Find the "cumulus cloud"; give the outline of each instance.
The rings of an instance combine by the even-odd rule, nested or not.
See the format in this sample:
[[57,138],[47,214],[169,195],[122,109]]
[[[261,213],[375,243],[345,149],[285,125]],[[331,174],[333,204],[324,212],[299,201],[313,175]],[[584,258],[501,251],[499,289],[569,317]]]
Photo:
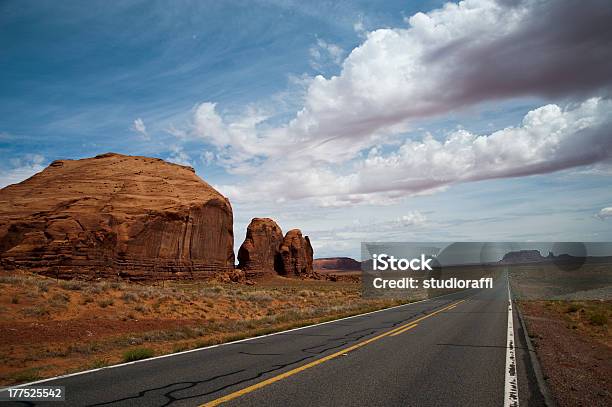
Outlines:
[[0,188],[13,184],[18,183],[41,171],[45,168],[44,164],[46,160],[43,156],[36,154],[28,154],[22,157],[9,160],[12,168],[2,172],[0,176]]
[[[317,158],[335,161],[349,157],[380,136],[404,131],[409,120],[444,113],[486,100],[526,95],[573,95],[609,87],[612,79],[608,72],[612,71],[612,29],[608,23],[612,18],[612,4],[608,2],[577,3],[572,1],[538,2],[519,2],[515,5],[483,0],[469,0],[458,4],[448,3],[441,9],[426,13],[418,13],[408,19],[409,28],[382,29],[371,32],[364,43],[353,50],[344,62],[341,74],[328,79],[321,76],[315,78],[309,88],[304,107],[288,126],[289,133],[297,140],[310,140],[307,146]],[[335,154],[339,150],[349,154]]]
[[[217,148],[217,161],[231,172],[251,175],[258,180],[258,191],[251,193],[234,184],[231,188],[244,198],[264,192],[282,199],[316,198],[322,206],[340,206],[357,202],[376,203],[392,202],[406,195],[428,191],[458,182],[543,173],[610,159],[610,92],[612,65],[612,3],[608,1],[519,1],[467,0],[457,3],[447,3],[442,8],[408,17],[404,27],[379,29],[368,33],[363,43],[351,51],[343,62],[339,75],[326,78],[320,75],[311,80],[303,97],[303,104],[293,119],[281,125],[269,125],[270,116],[250,107],[243,116],[232,118],[220,114],[215,103],[202,103],[194,111],[194,134]],[[483,102],[523,96],[565,98],[564,104],[550,104],[529,112],[520,125],[485,135],[478,135],[462,130],[451,133],[441,141],[428,136],[419,141],[401,139],[415,120],[441,115]],[[317,52],[339,53],[322,40],[317,46]],[[375,146],[400,143],[396,150],[383,154]]]
[[131,127],[132,130],[138,134],[145,140],[149,140],[150,138],[147,132],[147,130],[144,121],[140,118],[136,118],[138,119],[135,119]]
[[[242,199],[259,199],[263,196],[274,196],[290,199],[315,198],[324,206],[341,206],[359,203],[381,203],[385,200],[391,200],[447,186],[455,183],[544,173],[598,162],[612,157],[612,138],[609,133],[612,126],[612,100],[593,98],[580,104],[563,109],[558,105],[550,104],[531,111],[524,117],[520,126],[506,128],[486,135],[474,134],[465,130],[454,131],[441,141],[427,135],[418,141],[408,139],[395,150],[386,154],[373,147],[365,159],[356,161],[352,171],[346,174],[338,174],[328,167],[315,167],[303,169],[286,167],[282,176],[268,176],[282,170],[273,164],[268,164],[264,175],[254,177],[259,188],[250,190],[247,185],[232,189]],[[295,183],[296,178],[300,180],[299,185]]]
[[597,215],[596,215],[599,219],[604,220],[607,218],[608,218],[612,217],[612,207],[604,207],[606,208],[602,208]]

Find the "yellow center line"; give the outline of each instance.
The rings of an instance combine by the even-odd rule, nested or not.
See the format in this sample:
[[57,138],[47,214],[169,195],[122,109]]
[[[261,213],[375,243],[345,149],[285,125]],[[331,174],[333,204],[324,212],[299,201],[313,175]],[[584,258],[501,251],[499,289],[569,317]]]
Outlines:
[[409,326],[391,334],[391,335],[388,336],[392,337],[401,334],[417,326],[419,324],[412,324],[414,325],[409,325]]
[[426,315],[401,326],[390,330],[386,332],[343,349],[339,351],[306,364],[293,369],[239,390],[203,404],[199,407],[209,407],[216,406],[254,391],[313,367],[342,355],[346,355],[347,353],[402,330],[414,327],[416,323],[435,315],[461,303],[466,300],[462,300],[455,303]]

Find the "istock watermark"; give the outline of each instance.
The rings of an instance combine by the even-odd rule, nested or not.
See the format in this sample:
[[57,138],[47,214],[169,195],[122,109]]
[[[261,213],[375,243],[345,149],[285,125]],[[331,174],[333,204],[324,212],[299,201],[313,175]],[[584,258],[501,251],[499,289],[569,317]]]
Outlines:
[[510,283],[514,294],[520,298],[543,299],[612,299],[612,243],[602,242],[591,243],[575,242],[363,242],[361,247],[362,285],[364,297],[389,297],[416,300],[430,298],[466,289],[490,289]]

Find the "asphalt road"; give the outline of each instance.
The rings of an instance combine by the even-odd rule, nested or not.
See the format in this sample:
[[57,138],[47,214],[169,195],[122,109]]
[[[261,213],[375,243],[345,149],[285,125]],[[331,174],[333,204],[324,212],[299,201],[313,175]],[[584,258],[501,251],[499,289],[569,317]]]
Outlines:
[[[434,299],[324,324],[211,348],[165,357],[53,380],[40,385],[66,386],[66,402],[53,402],[46,405],[95,406],[192,406],[212,402],[233,406],[504,406],[508,313],[508,292],[505,277],[495,281],[494,289],[468,290]],[[543,399],[538,389],[520,323],[514,313],[519,401],[521,406],[542,406]]]

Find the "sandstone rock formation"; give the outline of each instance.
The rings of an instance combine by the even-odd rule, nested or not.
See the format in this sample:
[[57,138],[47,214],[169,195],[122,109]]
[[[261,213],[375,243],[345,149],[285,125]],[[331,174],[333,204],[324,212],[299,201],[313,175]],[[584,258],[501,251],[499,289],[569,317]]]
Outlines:
[[0,190],[0,261],[4,268],[21,267],[55,275],[87,274],[94,276],[119,274],[134,278],[156,275],[178,276],[186,273],[193,276],[231,270],[234,266],[232,209],[228,200],[196,175],[192,168],[169,163],[159,159],[109,153],[87,159],[55,161],[45,170],[22,182]]
[[318,274],[313,269],[313,249],[307,236],[303,237],[299,229],[291,230],[283,237],[281,228],[270,218],[254,218],[248,226],[245,240],[241,246],[238,253],[239,267],[249,276],[272,275],[276,274],[293,277],[319,278]]
[[287,233],[280,248],[280,252],[282,260],[283,268],[282,274],[287,275],[291,275],[303,277],[316,277],[315,272],[313,270],[313,250],[308,236],[303,237],[300,229],[293,229]]
[[239,268],[245,271],[248,275],[252,275],[282,273],[282,260],[280,260],[280,247],[283,242],[283,236],[282,231],[275,221],[269,218],[253,218],[247,229],[246,237],[238,252]]

